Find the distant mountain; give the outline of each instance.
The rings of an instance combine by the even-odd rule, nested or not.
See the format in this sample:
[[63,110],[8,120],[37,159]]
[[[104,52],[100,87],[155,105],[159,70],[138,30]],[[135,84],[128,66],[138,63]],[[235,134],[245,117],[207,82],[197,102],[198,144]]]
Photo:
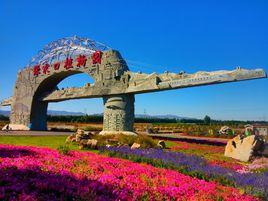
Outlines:
[[9,116],[10,115],[10,111],[8,111],[0,110],[0,115]]
[[87,114],[80,112],[75,112],[63,111],[49,110],[48,111],[48,115],[55,116],[69,116],[67,115],[72,116],[84,116]]
[[[169,114],[165,115],[156,115],[140,114],[135,114],[135,118],[146,118],[150,119],[154,118],[163,119],[174,119],[178,120],[183,119],[196,119],[194,118],[184,117],[176,115]],[[103,113],[95,113],[97,114],[92,114],[92,116],[103,116]]]
[[[183,119],[193,119],[195,118],[184,117],[176,115],[169,114],[165,115],[155,115],[139,114],[135,114],[135,117],[138,118],[146,118],[150,119],[154,118],[165,119],[174,119],[178,120]],[[55,116],[83,116],[87,114],[80,112],[79,112],[59,111],[55,110],[48,110],[48,115]],[[10,111],[8,111],[0,110],[0,115],[8,116],[10,115]],[[97,114],[92,114],[92,116],[103,116],[103,113],[99,113]]]
[[192,118],[177,116],[179,115],[166,114],[168,115],[155,115],[139,114],[135,114],[135,117],[138,118],[146,118],[150,119],[152,118],[167,119],[174,119],[178,120],[183,119],[192,119]]

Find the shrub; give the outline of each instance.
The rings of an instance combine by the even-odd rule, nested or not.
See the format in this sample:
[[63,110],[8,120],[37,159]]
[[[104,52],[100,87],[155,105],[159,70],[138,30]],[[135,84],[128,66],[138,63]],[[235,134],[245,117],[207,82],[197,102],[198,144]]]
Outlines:
[[140,144],[141,146],[141,148],[153,148],[157,147],[157,143],[150,137],[145,135],[138,135],[138,136],[135,141],[135,142]]
[[135,142],[137,138],[136,136],[128,135],[120,134],[118,137],[119,143],[123,145],[127,145],[130,146]]
[[86,127],[81,128],[86,131],[100,131],[103,129],[99,127],[90,126],[86,126]]
[[115,135],[98,135],[94,136],[94,139],[98,140],[98,145],[100,146],[104,146],[108,144],[113,146],[120,145],[126,145],[130,146],[134,143],[137,143],[141,145],[141,148],[153,148],[157,147],[157,143],[150,137],[145,135],[136,135],[138,136],[121,134],[117,134]]
[[69,146],[65,145],[61,145],[56,149],[58,150],[60,154],[67,155],[69,154],[70,150]]
[[116,135],[97,135],[92,138],[95,139],[98,141],[98,146],[104,146],[108,144],[112,145],[116,145],[117,144]]

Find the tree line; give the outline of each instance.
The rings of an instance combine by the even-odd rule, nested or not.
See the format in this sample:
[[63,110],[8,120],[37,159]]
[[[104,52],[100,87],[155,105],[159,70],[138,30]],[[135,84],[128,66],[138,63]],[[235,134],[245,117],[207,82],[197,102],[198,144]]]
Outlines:
[[[180,119],[172,118],[174,119],[164,118],[152,118],[154,117],[146,118],[140,118],[142,117],[135,118],[135,123],[188,123],[204,125],[211,125],[209,124],[218,125],[231,125],[236,126],[240,125],[253,124],[266,124],[267,126],[268,122],[266,121],[252,121],[232,120],[214,120],[210,118],[210,117],[206,115],[203,119],[189,119],[191,118],[184,119]],[[48,121],[53,122],[64,122],[85,123],[91,123],[89,122],[98,123],[103,122],[103,116],[101,115],[94,115],[74,116],[54,116],[48,115]]]
[[[75,116],[54,116],[48,115],[47,120],[50,122],[63,122],[82,123],[91,123],[89,122],[98,123],[103,122],[103,116],[101,115],[93,115]],[[177,123],[177,120],[175,119],[171,119],[153,118],[142,118],[138,117],[140,118],[135,118],[135,122],[138,123]]]
[[[267,121],[251,121],[229,120],[214,120],[210,118],[210,117],[206,115],[203,119],[189,119],[191,118],[184,119],[180,119],[172,118],[174,119],[164,118],[152,118],[154,117],[146,118],[140,118],[142,117],[135,118],[135,123],[188,123],[192,124],[209,125],[213,124],[214,125],[227,125],[234,126],[250,124],[254,124],[267,125],[268,123]],[[70,115],[60,116],[56,116],[48,115],[47,117],[47,121],[52,122],[60,122],[81,123],[88,123],[92,122],[95,123],[99,123],[103,122],[103,116],[101,115],[86,115],[76,116]],[[0,115],[0,121],[9,121],[9,117],[2,115]]]
[[0,121],[9,121],[9,117],[2,115],[0,115]]

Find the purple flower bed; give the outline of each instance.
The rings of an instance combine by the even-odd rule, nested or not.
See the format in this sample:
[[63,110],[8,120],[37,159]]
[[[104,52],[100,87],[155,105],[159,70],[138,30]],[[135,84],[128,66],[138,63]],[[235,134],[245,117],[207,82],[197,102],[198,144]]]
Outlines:
[[164,151],[160,149],[131,149],[128,147],[110,147],[108,148],[103,148],[102,151],[107,153],[111,156],[114,156],[129,159],[138,162],[146,162],[159,167],[164,167],[178,170],[183,173],[196,177],[203,179],[217,181],[225,185],[230,185],[242,188],[248,193],[263,197],[268,197],[268,172],[260,173],[239,173],[233,170],[215,165],[211,165],[206,162],[206,160],[201,157],[192,155],[187,155],[182,153],[176,152]]

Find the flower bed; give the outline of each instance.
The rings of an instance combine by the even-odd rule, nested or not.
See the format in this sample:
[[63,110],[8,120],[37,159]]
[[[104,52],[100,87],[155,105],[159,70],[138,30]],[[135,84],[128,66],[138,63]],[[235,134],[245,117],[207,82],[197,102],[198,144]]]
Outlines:
[[131,160],[137,162],[143,162],[151,164],[158,167],[163,167],[177,170],[182,173],[195,177],[209,181],[216,181],[224,185],[234,186],[242,189],[246,192],[260,197],[268,197],[268,172],[260,173],[246,173],[242,174],[232,170],[218,166],[207,163],[206,160],[198,156],[192,155],[188,155],[178,152],[174,152],[164,151],[160,149],[137,149],[133,150],[128,147],[110,147],[108,148],[103,148],[102,152],[107,153],[111,156],[119,157]]
[[245,164],[231,158],[224,157],[224,151],[225,147],[221,146],[206,145],[202,144],[192,143],[181,142],[177,141],[174,146],[170,147],[172,151],[180,152],[188,154],[201,156],[205,158],[210,164],[215,165],[219,165],[219,166],[235,170],[242,170],[245,168]]
[[243,195],[235,188],[222,186],[213,182],[208,182],[184,175],[176,171],[153,167],[149,165],[134,163],[127,160],[112,158],[95,154],[93,153],[72,151],[65,155],[61,154],[56,150],[45,148],[18,146],[0,145],[0,200],[233,200],[256,200],[255,198],[247,195]]

